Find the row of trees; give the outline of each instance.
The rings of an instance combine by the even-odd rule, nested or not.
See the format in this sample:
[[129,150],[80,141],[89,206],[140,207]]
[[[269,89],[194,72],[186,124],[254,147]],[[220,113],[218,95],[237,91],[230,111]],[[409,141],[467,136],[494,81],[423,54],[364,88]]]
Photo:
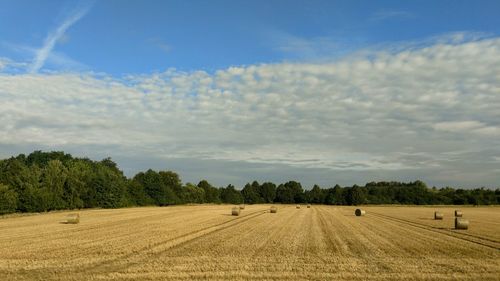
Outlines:
[[470,190],[447,188],[429,188],[421,181],[407,183],[395,182],[372,182],[362,186],[322,188],[316,185],[311,190],[304,190],[299,182],[293,181],[278,185],[268,182],[260,184],[256,181],[246,184],[240,191],[232,185],[225,187],[214,187],[204,179],[196,185],[189,183],[183,184],[178,174],[170,171],[158,171],[148,170],[137,174],[131,179],[127,178],[112,160],[108,158],[101,161],[94,161],[84,158],[76,158],[62,152],[47,152],[35,151],[27,156],[23,154],[4,160],[0,160],[0,214],[15,212],[39,212],[62,209],[93,208],[97,207],[108,208],[154,205],[160,206],[189,203],[227,203],[236,204],[245,203],[249,204],[260,203],[307,203],[345,205],[372,204],[466,204],[483,205],[500,203],[500,189],[492,190],[483,188]]

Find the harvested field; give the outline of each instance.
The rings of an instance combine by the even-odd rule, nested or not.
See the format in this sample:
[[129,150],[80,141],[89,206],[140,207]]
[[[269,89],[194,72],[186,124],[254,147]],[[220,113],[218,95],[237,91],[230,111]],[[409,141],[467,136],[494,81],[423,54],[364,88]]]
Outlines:
[[[454,207],[362,207],[367,211],[365,216],[356,218],[353,207],[319,206],[297,210],[294,205],[280,205],[278,214],[269,214],[270,205],[248,205],[239,216],[231,216],[228,205],[203,205],[199,206],[182,206],[80,211],[80,224],[63,224],[59,222],[69,213],[60,212],[38,215],[0,218],[0,280],[183,280],[204,279],[227,280],[379,280],[500,280],[500,207],[460,207],[469,223],[469,230],[454,230]],[[434,221],[434,210],[442,211],[446,215],[442,221]]]

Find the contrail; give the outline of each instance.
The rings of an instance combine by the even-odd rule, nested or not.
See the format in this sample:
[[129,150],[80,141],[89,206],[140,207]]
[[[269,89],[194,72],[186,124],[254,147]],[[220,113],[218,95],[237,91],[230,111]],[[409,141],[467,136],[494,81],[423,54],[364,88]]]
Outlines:
[[47,58],[50,54],[56,43],[64,34],[66,30],[83,17],[87,13],[90,8],[90,5],[82,9],[80,9],[73,13],[67,18],[63,22],[54,32],[49,33],[44,42],[43,46],[39,49],[36,52],[35,58],[29,68],[29,73],[36,73],[44,64]]

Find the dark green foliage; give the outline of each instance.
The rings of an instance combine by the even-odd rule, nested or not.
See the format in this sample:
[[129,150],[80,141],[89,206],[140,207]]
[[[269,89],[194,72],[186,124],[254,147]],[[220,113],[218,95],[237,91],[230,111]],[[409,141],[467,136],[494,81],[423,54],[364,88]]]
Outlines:
[[236,190],[234,186],[230,184],[225,188],[221,188],[220,196],[222,202],[227,203],[235,204],[239,204],[244,202],[243,197],[241,192]]
[[64,199],[64,187],[67,180],[67,176],[68,172],[66,167],[62,163],[60,160],[49,160],[42,172],[41,183],[41,190],[47,197],[47,203],[46,210],[53,210],[64,209],[68,207]]
[[219,189],[213,186],[205,180],[203,180],[198,183],[198,187],[203,189],[204,191],[205,196],[204,201],[206,203],[221,203],[219,191]]
[[163,183],[169,189],[173,191],[175,198],[178,201],[175,203],[180,203],[179,201],[178,194],[182,194],[182,183],[180,178],[178,174],[174,172],[170,171],[160,171],[159,174]]
[[305,196],[301,184],[295,181],[289,181],[288,183],[282,184],[279,185],[276,192],[276,202],[285,203],[301,203],[305,202]]
[[17,205],[18,210],[22,212],[37,212],[46,210],[47,201],[47,197],[40,189],[40,180],[42,172],[40,168],[36,164],[28,167],[24,164],[24,157],[18,157],[21,159],[11,158],[2,162],[2,167],[0,167],[0,182],[9,186],[17,193],[18,200]]
[[312,189],[309,191],[305,191],[305,195],[306,201],[307,203],[322,204],[325,202],[327,194],[327,190],[321,189],[318,185],[314,185]]
[[366,203],[366,198],[365,191],[360,187],[356,185],[352,187],[347,189],[347,198],[346,200],[348,205],[358,205]]
[[274,183],[268,182],[266,182],[261,185],[260,186],[259,190],[260,196],[262,199],[264,203],[273,203],[275,199],[276,195],[276,186]]
[[136,180],[130,180],[128,183],[127,187],[128,193],[128,201],[129,201],[131,205],[141,206],[154,205],[154,202],[151,197],[148,196],[145,191],[144,187],[141,183]]
[[128,205],[126,201],[127,197],[126,195],[127,189],[125,179],[122,174],[118,174],[103,163],[99,163],[95,168],[95,174],[91,181],[91,185],[95,191],[95,204],[100,207],[107,208],[115,208],[122,207]]
[[256,204],[264,202],[264,200],[261,196],[259,190],[260,192],[260,186],[257,181],[255,181],[251,184],[247,183],[241,192],[243,196],[244,200],[245,203],[250,204]]
[[181,199],[182,199],[184,203],[204,203],[205,201],[205,190],[191,183],[187,183],[183,190],[181,194]]
[[67,208],[70,209],[82,208],[85,206],[84,201],[85,196],[88,192],[88,190],[91,174],[92,174],[91,165],[88,161],[83,161],[71,160],[67,165],[67,177],[66,181],[64,185],[64,190],[63,199],[66,203]]
[[23,154],[22,154],[17,157],[20,159],[25,159],[24,164],[28,166],[35,164],[39,166],[43,167],[47,165],[49,161],[56,160],[57,160],[63,163],[67,163],[67,162],[72,160],[74,158],[69,154],[64,154],[66,153],[60,151],[46,152],[39,151],[35,151],[29,155],[25,158]]
[[172,181],[169,175],[165,174],[161,174],[150,169],[144,173],[139,173],[133,178],[142,185],[146,194],[153,199],[154,204],[161,206],[171,205],[177,203],[179,200],[173,190]]
[[308,203],[338,205],[379,204],[458,204],[487,205],[500,203],[500,189],[493,190],[482,187],[474,189],[429,188],[421,181],[404,183],[400,182],[371,182],[363,186],[341,187],[337,184],[334,188],[323,189],[315,184],[311,190],[304,191],[299,182],[291,181],[277,186],[270,182],[260,184],[256,181],[249,183],[240,191],[232,185],[222,188],[216,188],[205,180],[200,181],[197,186],[190,183],[183,186],[180,177],[173,171],[152,171],[140,172],[131,179],[126,178],[115,162],[108,158],[96,162],[85,158],[75,158],[63,152],[47,152],[35,151],[27,156],[23,154],[0,161],[0,214],[15,212],[40,212],[61,209],[88,208],[92,207],[113,208],[128,206],[165,205],[189,203],[229,203],[233,204],[246,203]]
[[330,205],[343,205],[347,204],[346,200],[345,199],[347,192],[338,185],[334,185],[336,187],[327,189],[324,203]]
[[17,193],[12,189],[7,186],[0,183],[0,215],[15,212],[17,207]]

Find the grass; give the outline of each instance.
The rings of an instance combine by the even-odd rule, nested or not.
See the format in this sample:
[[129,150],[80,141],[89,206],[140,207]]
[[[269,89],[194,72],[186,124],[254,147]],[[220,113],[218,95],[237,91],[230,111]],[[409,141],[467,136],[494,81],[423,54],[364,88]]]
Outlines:
[[[0,280],[191,280],[195,279],[234,280],[403,280],[500,280],[500,207],[459,207],[470,222],[469,230],[453,231],[455,206],[443,207],[417,207],[365,206],[366,216],[356,218],[353,207],[319,206],[297,209],[292,205],[280,205],[280,213],[269,214],[269,205],[246,205],[245,211],[237,217],[228,215],[228,205],[202,205],[198,206],[153,207],[110,210],[85,210],[79,212],[83,220],[75,225],[59,223],[67,213],[61,212],[30,216],[11,217],[0,220]],[[434,221],[434,209],[445,213],[444,221]]]

